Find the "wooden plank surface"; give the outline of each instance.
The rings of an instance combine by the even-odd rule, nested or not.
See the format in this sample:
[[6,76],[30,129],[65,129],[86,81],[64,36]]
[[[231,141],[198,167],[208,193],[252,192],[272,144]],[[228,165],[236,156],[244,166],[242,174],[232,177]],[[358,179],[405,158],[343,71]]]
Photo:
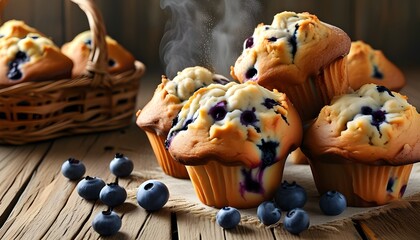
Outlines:
[[[213,220],[182,212],[172,213],[166,208],[159,212],[149,213],[138,206],[135,197],[136,188],[154,173],[161,173],[145,134],[133,124],[129,127],[121,130],[95,134],[89,134],[52,140],[41,143],[21,146],[0,146],[0,239],[99,239],[100,237],[90,226],[95,215],[107,208],[99,201],[94,202],[81,199],[75,189],[77,182],[68,181],[60,173],[61,164],[69,157],[81,159],[87,167],[87,175],[101,177],[107,182],[112,182],[116,178],[109,172],[108,165],[116,152],[122,152],[134,161],[135,169],[131,177],[118,181],[123,186],[129,190],[129,197],[125,204],[114,209],[122,218],[123,225],[119,233],[108,239],[336,239],[339,233],[340,239],[361,239],[365,236],[373,236],[382,239],[394,239],[399,236],[395,232],[406,231],[409,237],[420,235],[417,227],[420,223],[420,204],[411,201],[408,208],[399,209],[382,212],[370,217],[361,219],[349,219],[340,225],[317,227],[312,227],[298,236],[289,234],[281,227],[273,229],[246,224],[242,224],[233,230],[223,230]],[[420,108],[420,84],[418,80],[420,71],[405,71],[409,81],[408,86],[403,91],[414,105]],[[139,93],[138,106],[143,106],[153,94],[153,90],[160,81],[159,74],[146,74]]]
[[419,229],[420,204],[418,200],[414,201],[411,201],[404,206],[382,213],[382,214],[373,216],[367,219],[363,219],[359,221],[361,227],[369,239],[381,239],[385,240],[404,239],[419,239],[420,234]]
[[37,166],[39,165],[49,148],[50,144],[46,143],[38,145],[34,144],[23,147],[16,147],[0,146],[0,174],[1,178],[0,185],[0,223],[4,222],[17,201],[22,192],[25,188]]

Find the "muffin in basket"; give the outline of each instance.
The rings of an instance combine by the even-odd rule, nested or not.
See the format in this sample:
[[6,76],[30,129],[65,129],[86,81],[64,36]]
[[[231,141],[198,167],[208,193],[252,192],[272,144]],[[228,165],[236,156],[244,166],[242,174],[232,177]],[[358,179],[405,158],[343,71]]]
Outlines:
[[149,139],[159,164],[164,172],[171,176],[179,178],[188,178],[188,174],[184,165],[180,164],[173,159],[165,148],[164,143],[173,121],[183,105],[197,89],[204,87],[213,83],[225,84],[230,81],[223,76],[210,72],[207,68],[197,66],[187,68],[177,74],[177,76],[171,80],[162,75],[162,83],[158,85],[151,100],[137,114],[137,125],[145,131]]
[[0,39],[6,39],[10,37],[24,38],[25,37],[30,33],[36,33],[40,35],[44,35],[41,33],[36,29],[27,25],[26,23],[20,20],[10,20],[4,23],[3,23],[1,27],[0,28]]
[[403,74],[399,68],[386,58],[382,51],[373,49],[370,45],[361,41],[352,42],[350,51],[347,57],[348,71],[348,79],[351,87],[356,90],[365,84],[372,83],[384,86],[393,91],[398,91],[402,89],[406,82]]
[[348,92],[349,87],[346,74],[346,66],[344,56],[349,52],[351,41],[347,34],[339,28],[322,22],[314,15],[307,13],[283,12],[274,16],[272,24],[268,25],[261,24],[256,27],[252,36],[245,40],[242,53],[231,68],[231,75],[241,82],[254,81],[269,89],[275,89],[285,93],[295,106],[304,122],[316,117],[322,107],[330,102],[333,96]]
[[66,78],[70,78],[73,65],[73,62],[61,52],[59,48],[49,39],[35,33],[28,33],[25,38],[11,37],[0,40],[0,86],[6,86],[24,82],[33,81],[54,80]]
[[166,145],[173,158],[186,166],[197,196],[206,205],[218,207],[231,206],[239,208],[246,208],[255,207],[263,201],[272,198],[275,191],[281,181],[284,166],[287,155],[301,144],[302,128],[301,121],[297,112],[284,94],[277,91],[270,91],[254,82],[249,82],[242,84],[232,82],[225,85],[213,84],[198,90],[194,94],[183,107],[174,122],[173,126],[169,132]]
[[420,116],[414,107],[407,102],[406,97],[391,91],[384,87],[373,84],[366,84],[354,93],[343,95],[334,99],[331,104],[323,108],[315,122],[310,126],[305,134],[302,149],[308,157],[316,185],[320,195],[329,190],[337,190],[345,195],[349,206],[371,206],[382,205],[402,197],[406,188],[413,163],[420,160]]
[[[91,46],[92,38],[91,31],[86,31],[77,35],[73,40],[69,42],[64,44],[61,49],[63,53],[73,60],[74,66],[72,73],[73,77],[80,76],[85,74],[87,64],[91,50]],[[112,74],[123,73],[123,72],[131,70],[135,68],[135,59],[133,55],[129,52],[115,40],[108,36],[106,36],[105,40],[107,45],[108,57],[108,72]]]

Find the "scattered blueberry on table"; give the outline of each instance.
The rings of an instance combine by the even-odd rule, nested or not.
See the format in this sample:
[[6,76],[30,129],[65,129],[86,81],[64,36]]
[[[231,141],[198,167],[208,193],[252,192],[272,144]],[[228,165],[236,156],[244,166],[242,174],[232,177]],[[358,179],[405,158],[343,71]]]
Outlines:
[[143,208],[148,211],[156,211],[162,208],[167,202],[169,198],[169,191],[166,185],[160,181],[154,180],[148,180],[143,182],[138,189],[136,197],[139,205]]
[[328,191],[322,195],[319,202],[319,205],[322,212],[327,215],[334,216],[341,214],[346,208],[347,207],[347,203],[346,199],[344,195],[337,191]]
[[110,183],[103,187],[100,192],[99,195],[99,199],[105,204],[110,207],[115,207],[123,204],[127,198],[127,194],[126,190],[115,182],[116,183]]
[[122,225],[122,223],[121,219],[115,212],[110,209],[106,210],[108,211],[103,211],[97,214],[94,218],[92,224],[93,229],[98,233],[103,236],[108,236],[115,235],[120,229]]
[[77,185],[77,191],[79,195],[83,198],[87,200],[95,200],[99,199],[99,194],[102,188],[106,185],[104,181],[100,178],[98,177],[94,177],[86,176],[85,178],[80,181]]
[[236,208],[227,206],[222,208],[217,212],[216,217],[216,221],[218,225],[225,229],[231,229],[236,227],[239,223],[241,218],[241,214],[240,213]]
[[309,222],[309,217],[305,210],[298,208],[297,208],[290,210],[286,215],[283,224],[284,224],[284,228],[289,232],[293,234],[298,234],[305,230],[309,228],[310,220]]
[[260,204],[257,209],[257,216],[261,223],[262,223],[267,226],[277,223],[280,220],[281,216],[281,210],[277,207],[275,203],[271,201],[265,201]]
[[305,204],[307,200],[307,195],[305,189],[299,185],[295,182],[289,183],[285,180],[281,185],[276,191],[275,196],[275,201],[278,207],[283,210],[285,211],[289,211],[295,208],[302,208]]
[[62,165],[61,170],[62,174],[67,178],[71,180],[77,180],[81,178],[82,178],[86,171],[86,169],[83,163],[80,161],[74,158],[69,158],[69,159],[65,161]]
[[132,161],[122,154],[120,153],[116,153],[114,158],[110,163],[110,169],[111,173],[118,177],[126,177],[130,175],[133,170],[134,166]]

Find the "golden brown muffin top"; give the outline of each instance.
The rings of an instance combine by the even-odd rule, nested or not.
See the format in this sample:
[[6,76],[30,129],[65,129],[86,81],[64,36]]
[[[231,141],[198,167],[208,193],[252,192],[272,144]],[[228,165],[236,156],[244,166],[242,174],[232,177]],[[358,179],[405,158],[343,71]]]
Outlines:
[[351,41],[345,32],[338,28],[322,22],[314,15],[308,13],[282,12],[275,16],[271,25],[259,24],[251,37],[245,40],[243,52],[237,60],[234,67],[231,67],[231,75],[241,82],[252,81],[256,81],[261,85],[270,89],[277,88],[278,84],[300,84],[307,80],[308,77],[316,75],[322,67],[332,62],[336,59],[348,53]]
[[73,64],[71,60],[63,54],[61,52],[59,48],[49,39],[35,33],[28,33],[25,38],[11,37],[0,40],[0,73],[3,73],[0,77],[0,85],[11,85],[26,81],[30,81],[53,80],[63,78],[69,78],[71,75],[71,71]]
[[308,129],[304,137],[303,150],[313,159],[321,158],[334,160],[334,154],[353,161],[371,164],[384,164],[399,165],[420,161],[420,116],[415,107],[408,103],[405,96],[391,91],[384,87],[373,84],[366,84],[354,93],[343,95],[334,99],[330,105],[324,107],[315,121]]
[[290,152],[300,145],[302,134],[301,121],[295,109],[284,93],[268,90],[253,82],[242,84],[232,82],[225,85],[213,84],[197,90],[184,106],[174,121],[174,125],[169,132],[166,144],[172,156],[177,160],[186,165],[200,165],[212,160],[217,161],[225,165],[240,165],[252,168],[269,166],[275,162],[285,160]]
[[137,115],[137,124],[140,128],[156,133],[161,136],[166,136],[171,128],[172,122],[182,107],[189,98],[196,90],[211,84],[214,83],[225,84],[230,81],[221,75],[215,74],[203,67],[197,66],[193,67],[189,67],[177,73],[173,80],[168,79],[166,76],[162,76],[162,81],[156,89],[152,98]]
[[1,25],[0,30],[0,39],[6,39],[10,37],[24,38],[25,37],[30,33],[36,33],[43,36],[44,35],[37,30],[36,29],[29,26],[23,21],[19,20],[9,20]]
[[[63,53],[72,59],[75,64],[73,71],[73,76],[79,76],[84,74],[86,70],[86,66],[88,61],[92,46],[92,34],[89,30],[78,34],[73,40],[69,42],[64,44],[61,49]],[[120,73],[131,70],[135,68],[134,64],[135,60],[134,56],[114,39],[107,35],[105,38],[108,54],[108,62],[107,71],[112,74]]]
[[373,83],[378,85],[382,85],[393,91],[399,91],[405,84],[405,77],[399,68],[386,58],[382,51],[373,49],[370,45],[362,41],[352,42],[350,51],[347,57],[348,71],[348,78],[351,87],[356,90],[366,83]]

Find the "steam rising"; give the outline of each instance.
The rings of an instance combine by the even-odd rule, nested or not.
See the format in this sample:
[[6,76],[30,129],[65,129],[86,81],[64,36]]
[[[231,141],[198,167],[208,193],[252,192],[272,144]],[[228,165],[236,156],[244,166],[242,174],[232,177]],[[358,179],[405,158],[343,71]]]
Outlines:
[[177,72],[185,68],[198,65],[206,67],[226,76],[229,76],[230,66],[234,65],[236,59],[241,53],[243,41],[252,33],[257,24],[256,17],[258,15],[260,8],[258,0],[211,0],[206,1],[200,0],[161,0],[160,4],[162,8],[170,14],[170,18],[167,23],[165,29],[165,33],[160,44],[160,55],[165,67],[165,74],[171,78],[175,76]]

